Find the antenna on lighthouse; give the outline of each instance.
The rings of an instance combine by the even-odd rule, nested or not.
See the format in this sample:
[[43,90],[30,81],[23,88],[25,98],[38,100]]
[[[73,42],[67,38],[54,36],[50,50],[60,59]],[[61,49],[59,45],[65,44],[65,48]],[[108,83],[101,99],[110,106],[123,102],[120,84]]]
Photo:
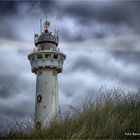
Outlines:
[[35,26],[34,28],[34,32],[33,30],[35,36]]
[[54,35],[56,35],[56,17],[54,18],[53,29]]
[[40,17],[40,34],[42,31],[42,19]]

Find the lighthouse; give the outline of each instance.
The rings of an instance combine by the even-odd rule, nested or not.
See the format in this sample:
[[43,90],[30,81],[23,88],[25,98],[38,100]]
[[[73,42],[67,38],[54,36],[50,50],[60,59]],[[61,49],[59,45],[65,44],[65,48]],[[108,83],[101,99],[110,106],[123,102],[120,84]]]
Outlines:
[[33,52],[28,55],[28,58],[30,62],[31,66],[31,71],[36,74],[36,89],[35,108],[35,125],[37,129],[48,125],[51,120],[58,117],[59,115],[59,108],[58,89],[58,73],[61,73],[63,69],[63,63],[66,58],[66,55],[60,51],[58,47],[59,41],[59,36],[58,32],[54,31],[56,32],[53,35],[49,30],[50,22],[45,20],[44,25],[44,31],[39,34],[35,34],[34,37],[35,49],[34,47]]

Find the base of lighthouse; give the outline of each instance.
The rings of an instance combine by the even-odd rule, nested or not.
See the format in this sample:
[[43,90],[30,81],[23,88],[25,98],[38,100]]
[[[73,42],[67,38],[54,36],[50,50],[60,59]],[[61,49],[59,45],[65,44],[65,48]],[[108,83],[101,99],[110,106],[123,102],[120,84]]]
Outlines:
[[47,126],[50,121],[54,119],[58,118],[59,109],[58,96],[58,84],[57,71],[52,69],[42,69],[44,70],[40,70],[37,72],[36,93],[36,99],[35,114],[36,128],[40,128],[42,126]]

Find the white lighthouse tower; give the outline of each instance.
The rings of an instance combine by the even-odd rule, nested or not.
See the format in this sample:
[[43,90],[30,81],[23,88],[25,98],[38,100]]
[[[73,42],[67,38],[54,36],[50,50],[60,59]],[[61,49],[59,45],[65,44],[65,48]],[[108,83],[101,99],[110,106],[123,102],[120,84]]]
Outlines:
[[34,38],[35,44],[36,47],[32,53],[27,56],[30,61],[32,69],[32,72],[36,74],[37,75],[36,86],[36,92],[35,111],[35,122],[36,128],[41,128],[42,126],[46,126],[49,122],[51,120],[56,117],[58,117],[59,110],[58,93],[58,79],[57,75],[62,72],[63,68],[63,63],[66,57],[66,55],[60,51],[58,47],[59,40],[58,31],[53,34],[48,30],[50,24],[49,20],[44,23],[44,30],[40,35],[36,34],[35,34]]

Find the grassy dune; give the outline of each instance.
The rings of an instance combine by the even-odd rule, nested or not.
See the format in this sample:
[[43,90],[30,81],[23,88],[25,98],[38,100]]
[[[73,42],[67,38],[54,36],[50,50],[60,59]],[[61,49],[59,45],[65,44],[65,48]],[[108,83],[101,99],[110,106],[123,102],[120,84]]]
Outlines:
[[40,130],[35,130],[34,128],[30,128],[30,124],[26,122],[24,123],[26,124],[16,124],[15,128],[16,128],[14,132],[12,128],[7,134],[5,131],[5,136],[2,137],[5,138],[11,138],[18,139],[23,138],[21,139],[28,138],[37,138],[42,139],[40,138],[53,139],[108,139],[140,139],[140,92],[138,91],[137,93],[133,92],[124,93],[123,91],[117,90],[113,90],[111,91],[107,91],[105,94],[101,93],[96,97],[96,101],[93,102],[91,96],[87,97],[87,99],[78,106],[74,107],[70,106],[68,110],[64,113],[60,115],[60,120],[53,120],[50,124],[48,128],[43,128]]

